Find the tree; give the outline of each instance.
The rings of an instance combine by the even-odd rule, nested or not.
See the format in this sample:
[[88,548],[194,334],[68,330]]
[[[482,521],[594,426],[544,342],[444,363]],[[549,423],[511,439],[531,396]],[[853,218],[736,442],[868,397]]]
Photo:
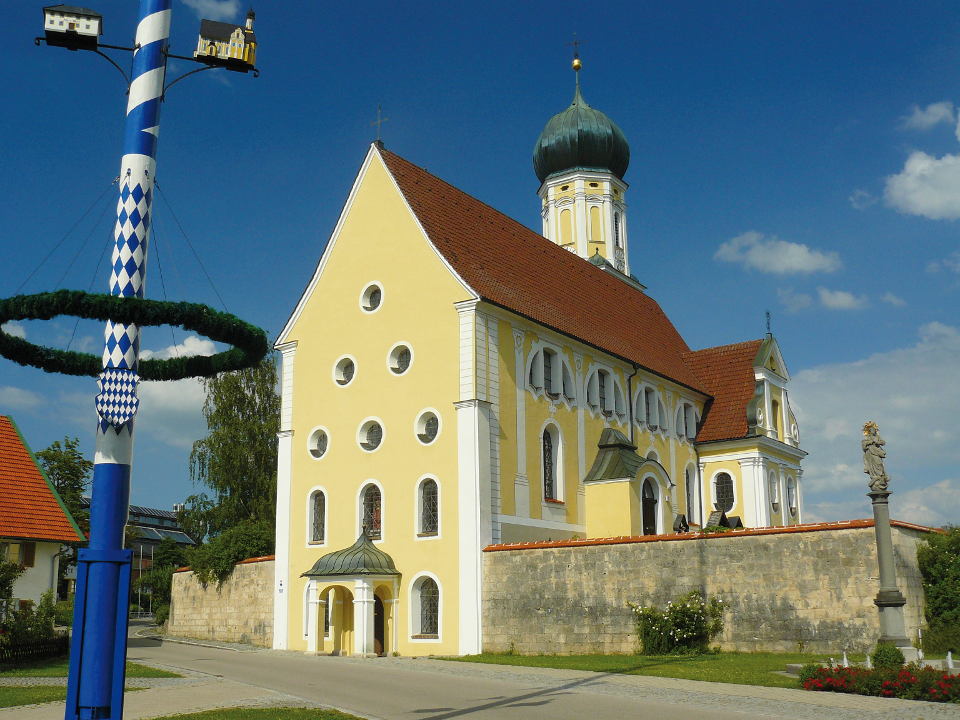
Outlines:
[[[86,459],[79,451],[79,439],[65,436],[63,442],[55,441],[48,447],[35,453],[40,466],[54,487],[72,516],[85,535],[89,532],[89,512],[83,507],[82,498],[87,492],[94,463]],[[77,547],[72,547],[63,554],[64,560],[59,564],[58,581],[63,578],[69,566],[75,565],[77,557]]]
[[923,543],[919,544],[917,552],[918,564],[922,577],[926,600],[925,613],[928,624],[932,631],[944,628],[960,628],[960,527],[947,528],[945,533],[930,533]]
[[[280,401],[277,391],[277,370],[272,358],[268,358],[252,368],[219,375],[204,382],[206,397],[203,410],[208,429],[208,436],[195,442],[190,457],[190,472],[192,481],[210,490],[189,497],[178,517],[185,530],[198,541],[206,539],[208,544],[188,551],[188,561],[200,578],[214,567],[222,568],[246,557],[273,552],[276,496],[277,434],[279,428]],[[220,583],[229,573],[218,571],[213,574]],[[268,547],[264,547],[264,538],[270,538]]]
[[136,586],[152,595],[153,607],[157,608],[170,603],[172,578],[175,571],[187,563],[187,556],[183,549],[172,538],[164,538],[154,550],[153,555],[153,561],[150,569],[142,573],[136,581]]

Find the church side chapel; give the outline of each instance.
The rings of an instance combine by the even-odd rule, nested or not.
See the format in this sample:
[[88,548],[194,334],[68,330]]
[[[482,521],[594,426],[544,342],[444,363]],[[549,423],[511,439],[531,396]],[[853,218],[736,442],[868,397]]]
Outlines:
[[800,524],[803,516],[799,433],[788,395],[789,373],[774,336],[692,351],[642,283],[630,273],[627,209],[629,146],[617,124],[583,100],[578,74],[572,104],[548,121],[534,148],[543,237],[376,143],[370,147],[319,266],[275,344],[283,359],[273,647],[336,654],[464,654],[481,652],[482,550],[493,543],[664,534],[716,525],[756,527]]

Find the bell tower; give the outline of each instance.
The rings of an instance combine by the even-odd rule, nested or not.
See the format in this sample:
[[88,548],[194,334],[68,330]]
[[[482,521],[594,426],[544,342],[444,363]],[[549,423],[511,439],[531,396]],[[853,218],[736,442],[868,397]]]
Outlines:
[[582,97],[580,83],[581,60],[576,54],[572,65],[576,79],[575,94],[570,107],[550,119],[538,139],[533,152],[534,169],[541,183],[539,191],[544,237],[585,259],[599,255],[622,273],[629,275],[625,193],[628,187],[623,178],[629,163],[629,146],[621,130],[607,115],[589,106]]

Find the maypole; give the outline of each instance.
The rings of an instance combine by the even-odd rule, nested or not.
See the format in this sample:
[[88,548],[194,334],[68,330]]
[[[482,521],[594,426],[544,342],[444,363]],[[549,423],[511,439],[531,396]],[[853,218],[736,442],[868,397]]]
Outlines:
[[[127,627],[127,610],[130,582],[130,550],[123,550],[123,534],[128,512],[135,415],[138,407],[137,391],[140,332],[138,325],[107,320],[96,408],[98,413],[88,548],[79,554],[75,625],[80,631],[74,635],[65,719],[91,720],[122,717]],[[143,298],[152,205],[161,100],[164,86],[167,48],[171,21],[171,0],[140,0],[127,109],[109,290],[112,296]]]
[[[134,48],[100,43],[102,17],[93,10],[60,4],[44,8],[45,37],[35,41],[73,50],[90,50],[107,59],[129,82],[113,251],[108,295],[66,290],[0,299],[0,326],[9,320],[48,319],[63,314],[106,321],[101,357],[35,345],[0,329],[0,355],[19,363],[65,374],[97,376],[99,391],[94,402],[98,416],[88,546],[79,551],[65,720],[122,720],[132,552],[122,547],[129,502],[135,416],[138,408],[137,386],[141,378],[160,381],[209,376],[256,365],[268,352],[265,333],[233,316],[202,305],[147,300],[143,298],[155,179],[160,106],[169,87],[188,75],[218,67],[258,76],[253,11],[248,11],[245,26],[235,26],[228,41],[221,38],[223,24],[203,20],[194,57],[175,56],[168,51],[172,0],[140,0]],[[210,356],[139,361],[140,327],[163,324],[177,325],[235,347]],[[165,86],[166,62],[170,57],[203,64]],[[133,51],[131,77],[99,48]]]

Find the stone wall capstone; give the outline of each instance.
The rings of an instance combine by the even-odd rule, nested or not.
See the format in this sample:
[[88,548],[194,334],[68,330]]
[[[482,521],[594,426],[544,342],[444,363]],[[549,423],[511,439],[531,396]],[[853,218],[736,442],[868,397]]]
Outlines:
[[233,572],[218,590],[215,582],[203,588],[190,571],[176,572],[173,577],[170,612],[165,631],[169,636],[243,643],[271,648],[273,637],[273,604],[274,558],[262,558],[256,558],[237,564]]
[[[726,604],[724,632],[717,643],[724,650],[793,652],[800,650],[818,652],[862,651],[873,648],[880,633],[877,607],[872,603],[879,586],[874,529],[870,520],[812,526],[806,531],[748,531],[717,536],[664,536],[661,540],[625,541],[606,544],[551,543],[552,547],[489,547],[483,557],[483,651],[529,654],[630,653],[639,650],[630,603],[661,606],[694,589],[719,598]],[[924,528],[896,522],[892,528],[899,586],[907,601],[904,612],[908,637],[915,640],[923,615],[923,594],[915,547],[926,533]]]

